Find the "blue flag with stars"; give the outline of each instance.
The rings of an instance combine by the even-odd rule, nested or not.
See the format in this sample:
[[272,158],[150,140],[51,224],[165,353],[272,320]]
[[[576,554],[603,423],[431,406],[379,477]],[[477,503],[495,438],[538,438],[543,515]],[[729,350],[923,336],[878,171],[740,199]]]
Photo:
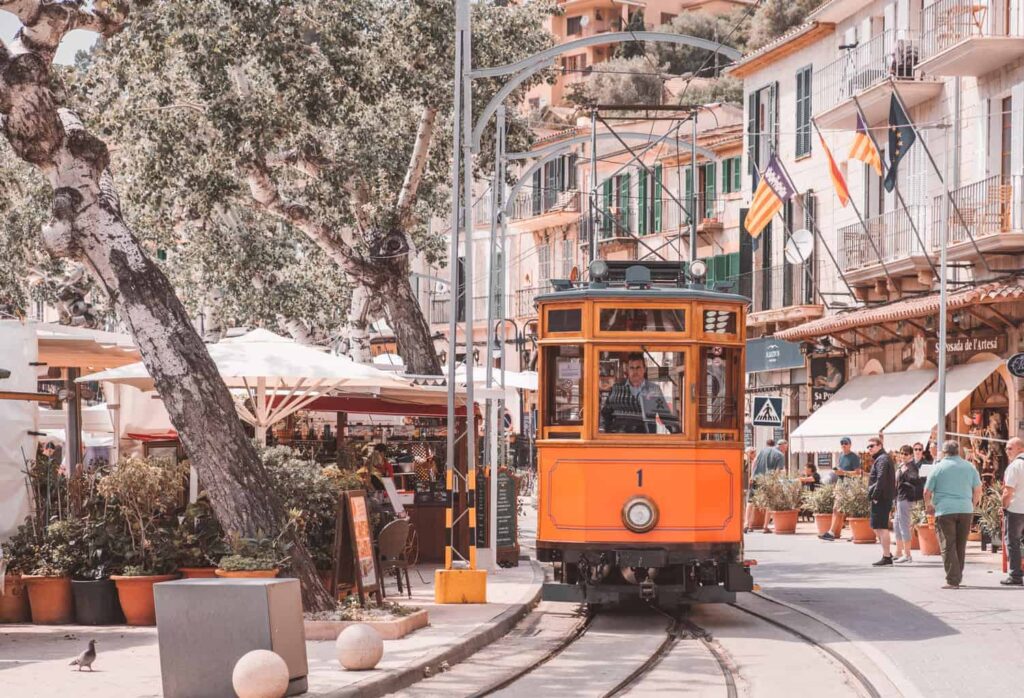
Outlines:
[[916,132],[909,118],[895,94],[891,95],[888,131],[888,141],[889,167],[883,184],[887,192],[892,192],[896,185],[897,169],[900,162],[906,153],[912,146],[916,140]]

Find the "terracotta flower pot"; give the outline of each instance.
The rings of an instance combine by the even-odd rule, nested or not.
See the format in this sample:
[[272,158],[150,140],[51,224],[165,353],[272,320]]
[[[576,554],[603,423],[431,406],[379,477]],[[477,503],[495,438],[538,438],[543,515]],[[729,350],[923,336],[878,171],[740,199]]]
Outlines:
[[852,541],[857,544],[876,543],[876,536],[870,525],[870,520],[866,517],[850,517],[846,519],[850,525]]
[[831,527],[833,516],[832,514],[814,514],[814,518],[818,535],[821,535],[829,531]]
[[217,577],[232,578],[272,578],[278,576],[279,570],[275,569],[263,570],[249,570],[229,571],[218,568],[214,571]]
[[774,522],[774,532],[777,534],[795,534],[798,518],[800,513],[798,509],[793,510],[779,511],[772,511],[771,515]]
[[128,625],[137,626],[151,626],[156,624],[153,585],[157,583],[175,579],[177,575],[161,575],[129,576],[115,575],[110,577],[116,584],[121,607]]
[[63,624],[72,623],[74,619],[72,590],[70,577],[54,577],[27,575],[22,578],[27,585],[32,622],[36,624]]
[[30,619],[30,611],[27,590],[21,575],[4,575],[4,592],[0,596],[0,623],[27,623]]
[[216,577],[215,571],[216,567],[179,567],[178,570],[184,579],[203,578],[212,578]]
[[919,525],[916,528],[920,545],[920,551],[922,555],[940,555],[941,553],[937,534],[933,526]]
[[967,540],[970,542],[978,542],[982,540],[982,535],[980,531],[970,531]]
[[920,541],[917,528],[916,526],[912,527],[911,546],[911,550],[920,550]]
[[751,528],[763,528],[766,522],[767,514],[765,509],[754,508],[751,519],[748,523],[747,526]]

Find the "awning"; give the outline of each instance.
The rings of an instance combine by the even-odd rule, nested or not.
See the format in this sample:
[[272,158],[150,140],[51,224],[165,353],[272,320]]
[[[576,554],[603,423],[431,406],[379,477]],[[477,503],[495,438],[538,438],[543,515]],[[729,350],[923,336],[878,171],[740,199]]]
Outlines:
[[[893,446],[918,441],[926,443],[937,424],[938,400],[938,381],[916,400],[884,430],[885,440]],[[946,373],[946,411],[948,415],[1002,364],[1002,360],[990,360],[952,367]]]
[[839,439],[844,436],[850,437],[854,451],[865,451],[869,437],[879,435],[888,424],[935,381],[936,376],[934,370],[916,370],[904,372],[862,376],[852,379],[790,434],[790,448],[797,452],[831,452],[839,450]]

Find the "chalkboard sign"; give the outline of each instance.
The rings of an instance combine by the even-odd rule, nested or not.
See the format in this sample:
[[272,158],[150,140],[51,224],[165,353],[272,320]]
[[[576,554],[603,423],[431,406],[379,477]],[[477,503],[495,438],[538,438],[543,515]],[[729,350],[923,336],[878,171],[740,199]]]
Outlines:
[[365,596],[373,593],[379,606],[381,595],[378,570],[373,545],[371,525],[365,492],[361,490],[350,490],[342,493],[339,499],[333,549],[334,561],[331,586],[331,594],[337,596],[340,582],[345,581],[357,589],[361,605],[365,605]]
[[823,452],[825,453],[818,452],[816,460],[816,464],[818,468],[827,467],[832,467],[832,452]]
[[478,548],[486,548],[489,544],[489,537],[487,528],[488,520],[489,478],[484,475],[484,470],[479,468],[476,483],[476,544]]
[[496,532],[497,558],[500,565],[505,566],[517,565],[519,548],[517,541],[518,486],[515,476],[506,468],[502,467],[498,471],[497,499],[496,506]]

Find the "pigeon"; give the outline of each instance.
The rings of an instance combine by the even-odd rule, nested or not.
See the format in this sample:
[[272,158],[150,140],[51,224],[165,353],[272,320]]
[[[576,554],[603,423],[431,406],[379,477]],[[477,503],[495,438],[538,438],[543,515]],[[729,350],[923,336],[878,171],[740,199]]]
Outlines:
[[89,642],[88,648],[71,661],[69,665],[72,666],[78,666],[78,671],[81,671],[83,667],[88,667],[91,673],[92,669],[92,665],[97,655],[95,647],[96,641],[91,639]]

